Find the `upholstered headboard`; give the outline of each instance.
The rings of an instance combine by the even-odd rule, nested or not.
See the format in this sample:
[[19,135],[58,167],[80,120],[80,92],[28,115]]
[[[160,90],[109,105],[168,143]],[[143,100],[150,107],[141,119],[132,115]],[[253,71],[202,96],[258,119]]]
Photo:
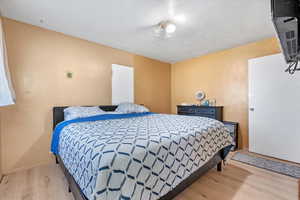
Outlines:
[[[63,121],[64,121],[64,109],[70,107],[68,106],[64,106],[62,107],[54,107],[53,110],[53,129],[55,128],[57,124]],[[115,105],[103,105],[105,106],[100,106],[98,107],[105,111],[116,111],[114,110],[118,107]]]

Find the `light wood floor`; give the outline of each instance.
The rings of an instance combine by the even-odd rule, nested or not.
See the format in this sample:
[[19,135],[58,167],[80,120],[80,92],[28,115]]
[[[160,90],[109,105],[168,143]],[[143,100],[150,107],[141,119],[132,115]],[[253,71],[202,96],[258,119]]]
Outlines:
[[[175,198],[175,200],[255,200],[300,200],[299,187],[300,182],[296,179],[247,165],[234,161],[230,161],[222,173],[218,172],[214,168]],[[0,186],[0,200],[73,200],[72,194],[68,192],[67,184],[63,174],[58,165],[50,164],[51,165],[42,166],[29,170],[5,176]]]

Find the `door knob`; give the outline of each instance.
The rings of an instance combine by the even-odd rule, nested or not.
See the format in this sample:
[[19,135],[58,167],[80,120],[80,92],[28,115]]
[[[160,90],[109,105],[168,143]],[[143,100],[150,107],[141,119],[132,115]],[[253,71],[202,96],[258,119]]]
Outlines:
[[254,111],[254,108],[250,108],[250,111]]

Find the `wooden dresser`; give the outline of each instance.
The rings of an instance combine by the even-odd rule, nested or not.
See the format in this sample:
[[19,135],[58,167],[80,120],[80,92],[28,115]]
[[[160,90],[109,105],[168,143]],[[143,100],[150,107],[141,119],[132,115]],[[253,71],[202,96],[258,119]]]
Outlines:
[[178,105],[177,108],[177,114],[182,115],[198,116],[212,118],[221,121],[223,121],[223,106],[188,106]]

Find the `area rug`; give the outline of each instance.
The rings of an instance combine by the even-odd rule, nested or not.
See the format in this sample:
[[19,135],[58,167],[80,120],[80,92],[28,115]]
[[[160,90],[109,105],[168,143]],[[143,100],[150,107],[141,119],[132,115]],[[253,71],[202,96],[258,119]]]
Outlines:
[[237,152],[232,158],[232,160],[238,161],[247,164],[260,168],[272,171],[281,174],[300,179],[300,167],[296,166],[297,165],[289,164],[284,162],[276,161],[269,159],[260,157],[253,155],[249,155],[251,154]]

